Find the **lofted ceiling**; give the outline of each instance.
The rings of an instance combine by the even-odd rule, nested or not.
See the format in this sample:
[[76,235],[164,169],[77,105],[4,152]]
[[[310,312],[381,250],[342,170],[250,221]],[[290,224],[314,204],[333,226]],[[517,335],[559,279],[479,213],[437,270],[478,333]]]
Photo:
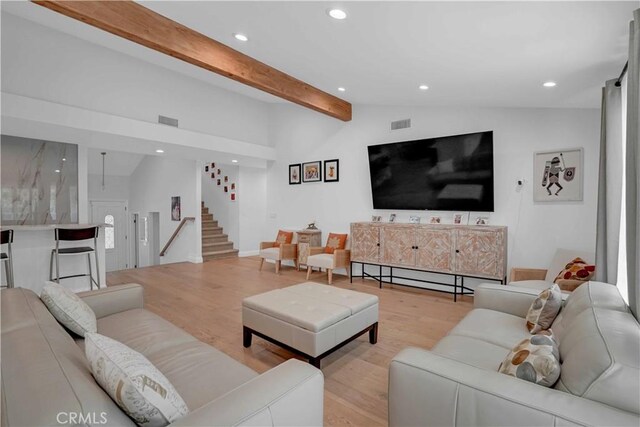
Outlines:
[[[627,59],[628,23],[640,0],[622,2],[395,2],[381,2],[161,1],[141,2],[147,7],[327,92],[334,94],[354,104],[429,106],[535,107],[599,108],[600,88],[606,79],[617,77]],[[267,102],[286,102],[272,96],[104,32],[28,2],[2,2],[5,11],[224,88]],[[341,22],[329,18],[326,12],[329,7],[341,7],[349,17]],[[235,40],[232,34],[240,32],[250,37],[246,44]],[[542,82],[557,81],[556,88],[542,88]],[[429,85],[428,91],[418,91],[419,84]],[[345,87],[347,92],[337,92],[339,86]]]

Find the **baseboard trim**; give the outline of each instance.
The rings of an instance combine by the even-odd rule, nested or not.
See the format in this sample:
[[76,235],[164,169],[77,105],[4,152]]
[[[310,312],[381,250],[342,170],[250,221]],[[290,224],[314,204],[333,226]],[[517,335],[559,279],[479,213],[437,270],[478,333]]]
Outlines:
[[250,251],[240,251],[238,254],[239,257],[244,257],[255,256],[259,255],[259,250],[254,250]]
[[199,264],[199,263],[203,263],[203,257],[201,256],[189,256],[187,260],[192,263]]

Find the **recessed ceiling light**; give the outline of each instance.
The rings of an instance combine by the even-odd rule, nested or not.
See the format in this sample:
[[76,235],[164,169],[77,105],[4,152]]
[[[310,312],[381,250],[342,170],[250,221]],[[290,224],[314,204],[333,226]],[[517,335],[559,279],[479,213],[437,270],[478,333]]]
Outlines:
[[427,90],[430,88],[426,85],[423,84],[419,86],[419,89],[422,90]]
[[330,17],[331,17],[338,20],[342,20],[346,18],[347,16],[346,12],[340,9],[331,9],[327,12]]
[[160,153],[160,154],[164,153],[164,150],[160,149],[157,149],[156,151],[155,149],[156,153]]
[[238,163],[238,160],[234,159],[233,158],[232,163]]
[[556,85],[556,83],[552,81],[548,81],[543,84],[544,87],[555,87]]
[[347,90],[343,87],[338,87],[338,91],[344,92]]
[[244,42],[248,41],[248,37],[246,35],[239,33],[235,33],[234,36],[237,40]]
[[63,162],[67,160],[66,158],[62,158],[62,160]]
[[55,173],[60,173],[60,171],[61,170],[57,169],[56,168]]

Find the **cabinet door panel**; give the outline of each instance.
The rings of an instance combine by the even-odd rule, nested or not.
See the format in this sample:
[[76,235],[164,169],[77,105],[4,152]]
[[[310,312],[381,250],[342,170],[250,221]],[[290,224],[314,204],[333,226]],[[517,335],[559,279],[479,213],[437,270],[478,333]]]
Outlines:
[[387,264],[401,265],[415,267],[415,251],[413,247],[415,244],[415,227],[383,226],[380,233],[381,237],[381,250],[380,263]]
[[502,240],[499,233],[494,230],[457,230],[456,247],[456,271],[460,273],[481,276],[500,278],[499,256],[502,252],[501,245]]
[[453,271],[453,253],[452,230],[448,229],[438,229],[430,227],[419,227],[416,233],[416,245],[418,248],[416,252],[416,267],[434,271],[449,272]]
[[368,224],[351,224],[351,258],[353,261],[374,262],[379,262],[379,231],[380,227]]

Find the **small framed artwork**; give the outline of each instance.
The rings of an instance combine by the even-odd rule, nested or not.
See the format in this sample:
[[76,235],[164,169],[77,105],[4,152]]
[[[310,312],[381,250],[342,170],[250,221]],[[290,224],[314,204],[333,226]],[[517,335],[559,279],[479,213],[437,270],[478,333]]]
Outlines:
[[389,219],[389,223],[394,223],[396,218],[396,214],[395,213],[391,213],[393,214],[390,214]]
[[236,193],[231,193],[230,197],[231,199],[231,201],[235,201],[236,199]]
[[209,172],[209,167],[207,164],[205,167],[205,172]]
[[301,184],[301,164],[292,164],[290,165],[289,166],[289,184],[292,185],[297,184]]
[[224,191],[225,193],[228,192],[228,186],[224,186]]
[[220,186],[221,184],[221,179],[218,178],[217,181],[217,185]]
[[430,216],[429,223],[432,224],[441,224],[441,217],[439,216]]
[[171,220],[174,221],[180,221],[181,219],[181,201],[180,196],[175,196],[171,197]]
[[584,176],[583,159],[583,148],[570,149],[542,152],[535,152],[534,157],[533,186],[534,202],[583,201],[583,180]]
[[319,161],[312,162],[302,163],[302,169],[303,175],[302,173],[303,182],[320,182],[322,179],[322,163]]
[[216,172],[219,176],[221,174],[221,170],[218,168]]
[[419,224],[420,222],[420,217],[418,216],[410,216],[409,221],[412,224]]
[[224,176],[224,182],[227,183],[228,181],[228,176]]
[[489,225],[489,217],[487,216],[477,216],[474,221],[475,225]]
[[374,222],[381,222],[382,217],[380,216],[373,215],[371,221]]
[[468,221],[469,213],[467,212],[455,212],[453,215],[453,224],[456,225],[467,225]]
[[215,179],[215,173],[211,173],[211,179]]
[[235,190],[236,189],[236,185],[235,183],[231,183],[231,190]]
[[332,160],[324,160],[324,182],[339,182],[339,159],[334,159]]
[[215,168],[215,164],[216,163],[212,162],[210,168],[211,166],[211,170],[213,170]]

